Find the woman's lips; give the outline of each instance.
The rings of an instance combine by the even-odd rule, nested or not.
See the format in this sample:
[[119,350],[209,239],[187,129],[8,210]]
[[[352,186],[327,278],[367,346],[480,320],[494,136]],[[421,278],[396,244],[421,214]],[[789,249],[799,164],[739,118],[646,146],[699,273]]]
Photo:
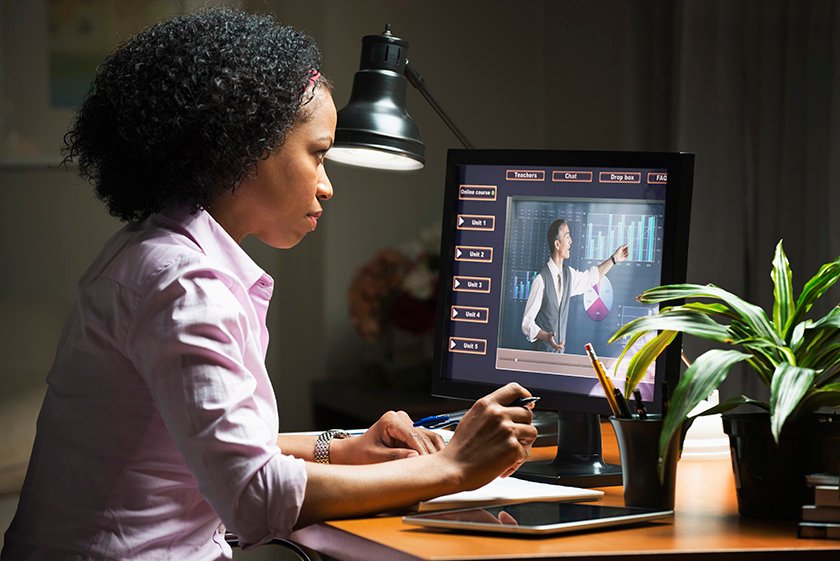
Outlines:
[[320,217],[321,217],[322,213],[322,211],[318,211],[320,212],[311,213],[307,215],[307,216],[310,221],[312,228],[313,232],[317,227],[317,222]]

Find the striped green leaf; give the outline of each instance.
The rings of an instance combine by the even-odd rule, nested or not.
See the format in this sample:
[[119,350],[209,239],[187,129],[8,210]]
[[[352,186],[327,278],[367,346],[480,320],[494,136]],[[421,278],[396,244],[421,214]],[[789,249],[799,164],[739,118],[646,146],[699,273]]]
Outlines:
[[764,310],[757,306],[749,303],[729,292],[713,285],[680,284],[678,285],[667,285],[653,288],[646,291],[637,297],[637,300],[643,303],[657,303],[669,300],[691,298],[707,298],[724,302],[757,336],[767,337],[779,344],[783,344],[782,339],[773,327]]
[[818,321],[806,320],[797,324],[794,328],[791,337],[791,348],[795,353],[804,346],[808,346],[816,336],[820,336],[816,330],[825,331],[828,335],[828,340],[834,339],[840,331],[840,306],[835,306],[831,311]]
[[837,351],[840,346],[840,328],[834,326],[835,321],[823,321],[828,319],[835,320],[840,319],[839,317],[827,317],[817,323],[803,322],[810,325],[800,331],[798,327],[795,331],[798,345],[793,349],[796,359],[795,363],[800,366],[822,371],[834,367],[840,367],[840,356]]
[[729,317],[736,320],[739,316],[733,312],[729,307],[724,304],[719,303],[699,302],[689,302],[681,305],[682,308],[688,309],[705,313],[709,315],[719,315]]
[[754,366],[765,385],[769,387],[773,372],[778,363],[787,359],[791,356],[782,352],[780,345],[766,337],[755,335],[746,324],[740,321],[735,321],[729,326],[735,340],[733,344],[738,345],[754,356],[749,363]]
[[802,362],[810,360],[812,356],[820,354],[830,345],[832,341],[838,339],[838,330],[820,330],[811,334],[807,339],[807,343],[801,346],[797,355],[802,358]]
[[840,305],[836,306],[822,318],[812,323],[810,328],[814,329],[829,328],[840,328]]
[[696,415],[699,416],[703,416],[712,415],[728,411],[742,405],[752,405],[757,406],[769,412],[769,404],[765,402],[756,400],[744,395],[739,395],[728,399]]
[[730,344],[732,340],[728,327],[718,323],[704,313],[679,307],[661,309],[658,314],[638,318],[620,327],[612,336],[609,341],[611,343],[624,336],[632,336],[640,332],[667,330],[679,331],[702,338]]
[[801,413],[810,413],[815,411],[824,407],[840,409],[840,382],[830,384],[826,385],[808,394],[801,405],[800,408]]
[[732,365],[750,357],[750,355],[734,350],[724,350],[714,349],[708,351],[696,359],[692,365],[683,374],[673,392],[668,410],[663,421],[663,426],[659,443],[659,455],[661,461],[668,449],[668,444],[675,435],[691,410],[701,401],[707,398],[725,379]]
[[632,358],[627,369],[624,395],[630,397],[639,382],[644,376],[650,366],[656,359],[674,339],[678,331],[667,330],[661,332],[655,337],[649,340]]
[[820,371],[831,368],[833,365],[840,366],[840,342],[833,342],[825,344],[821,347],[813,352],[801,357],[797,362],[799,366],[811,368]]
[[759,355],[753,355],[748,359],[746,361],[766,387],[769,388],[772,380],[772,375],[775,369],[775,363],[767,360],[763,357]]
[[784,252],[781,239],[777,244],[771,270],[771,277],[773,281],[774,289],[773,320],[777,333],[784,339],[788,322],[794,311],[794,301],[792,285],[792,274],[788,259]]
[[[814,303],[830,288],[835,284],[840,276],[840,256],[835,261],[824,264],[816,274],[805,285],[796,303],[794,311],[789,320],[787,327],[788,332],[792,331],[810,309]],[[787,332],[784,338],[787,340]]]
[[770,401],[771,423],[771,429],[774,439],[778,442],[780,433],[786,421],[800,404],[804,397],[812,388],[817,372],[810,368],[804,368],[787,363],[780,363],[777,367],[772,379]]
[[840,383],[840,351],[833,358],[833,360],[828,367],[825,368],[820,371],[818,382],[815,384],[817,388],[821,389],[835,383]]
[[[618,367],[623,360],[626,354],[631,351],[635,344],[643,337],[649,333],[641,330],[634,333],[628,340],[625,344],[623,349],[619,356],[613,365],[613,377],[617,376]],[[611,340],[608,342],[612,342],[612,338]]]

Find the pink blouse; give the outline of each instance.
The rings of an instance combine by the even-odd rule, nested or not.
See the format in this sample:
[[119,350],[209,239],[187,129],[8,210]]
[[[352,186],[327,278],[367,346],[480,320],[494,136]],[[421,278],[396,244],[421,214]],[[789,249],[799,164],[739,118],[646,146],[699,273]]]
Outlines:
[[154,559],[205,560],[231,557],[224,539],[225,526],[245,543],[254,544],[290,533],[301,509],[306,482],[305,462],[282,454],[276,443],[279,420],[275,397],[264,363],[268,340],[265,318],[274,283],[206,212],[160,214],[122,229],[109,242],[79,283],[77,302],[66,325],[48,380],[49,387],[38,421],[37,435],[17,514],[8,531],[2,559]]

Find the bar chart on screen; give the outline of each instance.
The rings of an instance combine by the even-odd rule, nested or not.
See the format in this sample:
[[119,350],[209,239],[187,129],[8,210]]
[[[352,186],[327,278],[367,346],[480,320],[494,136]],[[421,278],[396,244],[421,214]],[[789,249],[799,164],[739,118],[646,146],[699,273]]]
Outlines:
[[641,214],[611,214],[589,213],[587,221],[586,247],[585,258],[593,260],[603,260],[608,259],[615,249],[625,244],[629,245],[629,261],[652,263],[656,261],[658,247],[662,228],[657,216]]

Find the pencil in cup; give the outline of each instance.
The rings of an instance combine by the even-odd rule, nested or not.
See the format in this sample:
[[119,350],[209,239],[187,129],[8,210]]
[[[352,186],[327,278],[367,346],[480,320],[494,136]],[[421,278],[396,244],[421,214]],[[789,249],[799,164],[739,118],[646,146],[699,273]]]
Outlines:
[[599,361],[591,343],[586,343],[585,348],[604,392],[613,415],[617,417],[621,417],[621,413],[614,394],[615,389],[610,379],[607,375],[603,364]]

